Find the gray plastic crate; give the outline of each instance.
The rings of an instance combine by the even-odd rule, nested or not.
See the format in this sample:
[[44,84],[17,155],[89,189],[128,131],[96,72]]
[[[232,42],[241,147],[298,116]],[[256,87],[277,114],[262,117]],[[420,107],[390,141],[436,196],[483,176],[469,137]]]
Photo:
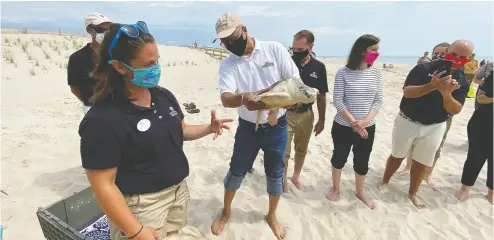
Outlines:
[[45,238],[49,240],[82,240],[86,238],[79,232],[104,215],[99,207],[92,191],[91,187],[89,187],[65,199],[63,199],[55,203],[44,208],[39,206],[37,213],[36,213]]

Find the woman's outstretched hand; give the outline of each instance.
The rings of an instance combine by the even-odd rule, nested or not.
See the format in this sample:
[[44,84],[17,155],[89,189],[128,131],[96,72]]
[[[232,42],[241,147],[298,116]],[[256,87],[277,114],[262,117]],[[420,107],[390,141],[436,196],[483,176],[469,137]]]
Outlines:
[[229,130],[230,128],[229,126],[224,123],[233,122],[233,119],[229,118],[225,119],[217,119],[215,110],[212,110],[211,113],[211,122],[209,127],[212,134],[213,132],[214,134],[213,140],[215,140],[218,136],[222,135],[223,129],[225,129]]

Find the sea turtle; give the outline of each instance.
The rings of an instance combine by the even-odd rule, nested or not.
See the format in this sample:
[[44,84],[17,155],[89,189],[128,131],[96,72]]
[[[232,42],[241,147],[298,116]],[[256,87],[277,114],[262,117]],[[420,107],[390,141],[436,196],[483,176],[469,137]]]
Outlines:
[[[319,93],[317,89],[305,85],[300,78],[287,78],[279,81],[270,86],[270,87],[261,93],[253,96],[253,100],[258,101],[262,101],[266,106],[269,111],[268,116],[268,123],[272,126],[277,125],[277,116],[280,108],[282,108],[301,103],[310,103],[315,102],[318,94]],[[255,130],[257,130],[261,116],[265,110],[259,110],[257,116]]]

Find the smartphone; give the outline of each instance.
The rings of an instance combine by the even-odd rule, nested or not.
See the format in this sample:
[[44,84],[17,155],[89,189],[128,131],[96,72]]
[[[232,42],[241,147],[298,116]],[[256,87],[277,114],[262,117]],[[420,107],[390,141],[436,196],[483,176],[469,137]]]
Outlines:
[[452,67],[453,62],[448,60],[440,59],[435,61],[439,62],[437,64],[437,69],[436,69],[438,73],[445,71],[445,73],[440,76],[441,78],[447,76],[451,73]]

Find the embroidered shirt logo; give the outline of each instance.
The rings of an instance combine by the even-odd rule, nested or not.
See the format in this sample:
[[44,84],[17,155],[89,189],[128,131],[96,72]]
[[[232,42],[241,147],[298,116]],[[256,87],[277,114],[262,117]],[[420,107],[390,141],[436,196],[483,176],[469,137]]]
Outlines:
[[314,78],[318,78],[317,74],[315,73],[317,72],[314,72],[309,75]]
[[267,61],[262,65],[262,69],[263,68],[274,66],[274,63],[269,61]]
[[173,107],[169,107],[170,111],[169,113],[172,117],[177,115],[178,113],[179,112],[175,111]]

